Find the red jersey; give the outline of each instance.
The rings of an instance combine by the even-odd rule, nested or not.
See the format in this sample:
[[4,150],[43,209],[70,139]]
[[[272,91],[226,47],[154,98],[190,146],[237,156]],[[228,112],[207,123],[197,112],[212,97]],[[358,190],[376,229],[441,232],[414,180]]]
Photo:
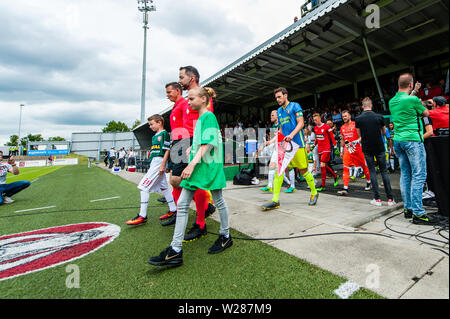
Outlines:
[[[355,141],[359,139],[356,126],[355,127],[355,122],[351,121],[347,124],[344,124],[342,125],[340,130],[342,138],[346,141],[351,142]],[[361,148],[361,145],[358,143],[355,147],[357,148]],[[345,146],[346,148],[348,147],[346,146]]]
[[[183,119],[183,127],[188,130],[189,134],[189,137],[193,137],[195,126],[197,121],[199,117],[199,115],[198,111],[196,111],[192,110],[192,109],[189,104],[188,104],[186,109],[184,110]],[[211,98],[209,105],[207,109],[212,112],[213,112],[213,102]]]
[[190,107],[187,100],[182,97],[174,104],[170,117],[170,121],[172,136],[171,136],[173,141],[177,141],[177,140],[189,138],[189,133],[184,126],[184,114],[186,114],[186,110]]
[[324,123],[320,127],[316,126],[314,128],[314,132],[316,137],[315,144],[317,145],[319,154],[326,152],[330,152],[333,150],[332,149],[331,145],[335,146],[336,144],[333,131],[332,130],[328,125]]

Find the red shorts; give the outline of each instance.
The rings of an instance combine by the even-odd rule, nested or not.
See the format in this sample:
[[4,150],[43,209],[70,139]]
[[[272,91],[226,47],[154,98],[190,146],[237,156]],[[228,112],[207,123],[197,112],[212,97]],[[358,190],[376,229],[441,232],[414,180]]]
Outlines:
[[324,152],[320,154],[319,153],[320,162],[323,163],[329,163],[331,159],[331,152]]
[[343,161],[343,165],[347,167],[351,167],[354,166],[359,167],[363,167],[363,169],[366,165],[364,154],[361,149],[355,151],[354,153],[350,154],[347,149],[344,150]]

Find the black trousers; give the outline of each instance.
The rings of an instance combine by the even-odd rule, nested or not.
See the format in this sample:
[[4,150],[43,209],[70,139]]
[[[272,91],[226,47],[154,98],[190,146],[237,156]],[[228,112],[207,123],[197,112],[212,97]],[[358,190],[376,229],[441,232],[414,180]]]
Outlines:
[[[369,170],[373,193],[376,200],[381,199],[380,192],[379,194],[379,189],[377,177],[376,166],[378,164],[382,178],[384,186],[385,191],[387,195],[388,199],[393,199],[392,188],[391,189],[390,178],[387,170],[386,159],[386,154],[384,151],[378,154],[374,154],[364,153],[367,165]],[[374,162],[376,158],[376,163]]]

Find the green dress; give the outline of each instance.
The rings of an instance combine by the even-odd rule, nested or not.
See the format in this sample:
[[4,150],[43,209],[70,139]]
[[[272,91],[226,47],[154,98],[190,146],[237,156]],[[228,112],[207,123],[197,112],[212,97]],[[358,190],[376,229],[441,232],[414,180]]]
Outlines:
[[190,163],[199,150],[201,146],[207,144],[212,146],[209,154],[205,155],[196,166],[190,178],[182,181],[180,185],[183,188],[191,190],[195,190],[199,188],[205,190],[218,190],[226,187],[226,181],[223,166],[223,147],[222,138],[217,120],[215,116],[212,112],[208,111],[199,118],[195,127],[192,146],[190,154]]

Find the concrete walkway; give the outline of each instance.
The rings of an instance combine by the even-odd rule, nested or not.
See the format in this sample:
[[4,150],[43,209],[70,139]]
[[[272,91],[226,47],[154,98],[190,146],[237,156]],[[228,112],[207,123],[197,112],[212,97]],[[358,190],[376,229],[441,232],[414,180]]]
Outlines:
[[[388,298],[449,298],[449,245],[419,237],[423,241],[437,245],[433,247],[420,241],[414,235],[429,231],[421,236],[447,242],[433,227],[416,225],[405,219],[402,214],[402,203],[389,208],[385,201],[383,207],[376,207],[369,204],[371,192],[363,193],[364,180],[351,183],[349,189],[362,194],[357,197],[338,197],[330,185],[328,193],[320,193],[318,205],[314,207],[308,207],[309,191],[304,187],[299,187],[294,194],[286,194],[282,191],[280,198],[281,207],[275,211],[263,212],[258,206],[271,200],[271,194],[261,192],[259,188],[266,185],[263,179],[259,186],[236,186],[229,182],[224,194],[230,213],[230,227],[253,238],[270,239],[262,241],[268,244],[348,280]],[[131,173],[123,171],[116,175],[137,184],[142,177],[143,173]],[[336,232],[351,232],[355,234],[340,234],[315,236],[284,240],[274,240],[269,238],[290,237],[332,233]],[[392,187],[398,191],[398,175],[392,177]],[[219,216],[216,212],[211,218],[218,220]],[[391,217],[386,223],[393,231],[386,227],[385,220]],[[448,233],[444,232],[443,236],[448,237]],[[104,165],[97,165],[104,169]]]

